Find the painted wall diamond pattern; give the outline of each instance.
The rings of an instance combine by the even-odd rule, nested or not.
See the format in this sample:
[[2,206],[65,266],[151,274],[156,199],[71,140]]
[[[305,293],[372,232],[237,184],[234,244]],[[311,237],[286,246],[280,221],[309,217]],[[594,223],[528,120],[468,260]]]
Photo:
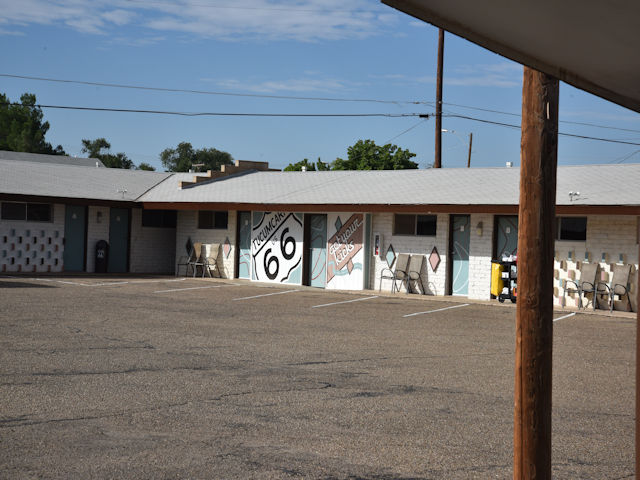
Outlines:
[[438,267],[440,263],[441,259],[436,247],[434,246],[431,253],[428,258],[429,263],[433,272],[435,272]]
[[386,252],[385,257],[388,266],[390,269],[393,265],[396,259],[396,254],[392,244],[390,244]]

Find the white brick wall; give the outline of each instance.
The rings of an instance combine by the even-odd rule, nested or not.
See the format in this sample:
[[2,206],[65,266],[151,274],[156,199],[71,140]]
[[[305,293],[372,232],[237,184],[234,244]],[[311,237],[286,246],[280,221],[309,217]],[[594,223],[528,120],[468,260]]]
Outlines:
[[161,274],[174,273],[174,260],[176,249],[176,228],[166,228],[142,227],[142,209],[132,209],[131,227],[130,256],[130,272],[135,273],[148,273]]
[[[469,275],[469,287],[468,298],[486,300],[490,299],[491,266],[493,242],[493,229],[494,215],[488,214],[472,214],[470,217],[470,228]],[[478,230],[477,226],[482,221],[482,236],[478,235]]]
[[[445,291],[447,247],[448,243],[449,214],[438,214],[436,236],[415,236],[393,235],[393,213],[377,213],[372,215],[372,234],[381,233],[384,237],[380,256],[374,256],[371,263],[371,273],[370,284],[372,288],[376,290],[380,288],[380,274],[383,268],[387,268],[385,256],[389,243],[393,245],[396,255],[400,253],[419,254],[425,255],[425,262],[423,268],[423,277],[427,294],[438,295],[443,295]],[[434,273],[428,263],[428,257],[435,245],[442,260]],[[391,280],[382,280],[382,290],[391,290]]]
[[[226,230],[210,229],[197,229],[198,211],[178,211],[175,250],[175,264],[179,258],[186,255],[185,246],[189,237],[193,243],[199,242],[206,243],[219,243],[221,246],[219,256],[219,265],[224,265],[221,274],[223,278],[235,278],[235,268],[236,229],[237,211],[229,211],[228,216],[228,226]],[[223,245],[228,237],[231,247],[228,257],[224,255]]]
[[53,222],[35,222],[0,220],[0,272],[63,272],[63,263],[65,208],[64,204],[53,204]]
[[[599,263],[601,272],[601,280],[609,284],[612,279],[612,271],[622,253],[623,263],[632,264],[631,291],[630,295],[634,311],[637,311],[637,288],[638,252],[637,235],[638,221],[637,217],[627,216],[587,216],[587,240],[582,242],[572,241],[556,241],[555,246],[554,277],[554,304],[562,305],[564,289],[563,285],[566,279],[580,279],[580,266],[585,260],[585,251],[589,257],[589,263],[595,262]],[[577,307],[578,301],[576,294],[566,296],[566,307]],[[601,261],[604,252],[606,261]],[[571,251],[571,260],[568,258]]]
[[[87,259],[86,272],[95,272],[95,247],[97,242],[101,240],[109,241],[110,208],[106,207],[88,206],[88,212],[87,243]],[[101,212],[100,223],[98,223],[98,212]]]

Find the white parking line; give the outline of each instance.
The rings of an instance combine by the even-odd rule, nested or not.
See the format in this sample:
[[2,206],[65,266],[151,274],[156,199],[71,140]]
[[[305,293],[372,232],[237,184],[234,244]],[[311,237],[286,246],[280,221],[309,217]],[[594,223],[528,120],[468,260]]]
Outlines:
[[577,314],[576,313],[576,312],[569,314],[553,319],[553,323],[554,322],[571,317]]
[[378,296],[368,296],[370,297],[366,297],[355,299],[337,302],[325,304],[312,306],[311,308],[319,308],[336,305],[341,304],[356,302],[367,300],[371,299],[378,298]]
[[162,279],[148,280],[119,281],[96,283],[91,284],[73,281],[68,281],[56,279],[36,277],[28,277],[6,276],[0,276],[0,278],[21,278],[27,280],[32,280],[36,281],[58,283],[62,284],[89,287],[99,287],[116,285],[120,285],[140,283],[159,283],[180,282],[188,279],[186,278],[182,278],[167,280]]
[[297,289],[294,290],[289,290],[271,293],[258,295],[247,297],[236,298],[232,299],[235,301],[240,300],[245,300],[263,297],[275,295],[279,295],[284,294],[300,291]]
[[209,289],[227,287],[240,285],[238,284],[225,284],[223,285],[204,286],[196,287],[192,287],[173,289],[162,290],[158,291],[154,291],[153,293],[166,293],[171,292],[186,291],[190,290]]
[[438,312],[448,310],[468,306],[471,304],[463,304],[459,305],[456,305],[452,306],[429,311],[419,312],[403,315],[403,318],[408,317]]

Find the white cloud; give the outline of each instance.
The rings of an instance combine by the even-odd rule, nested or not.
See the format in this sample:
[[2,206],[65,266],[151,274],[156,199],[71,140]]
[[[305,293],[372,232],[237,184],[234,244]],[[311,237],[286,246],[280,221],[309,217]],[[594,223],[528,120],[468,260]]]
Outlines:
[[116,34],[119,27],[133,25],[162,33],[177,32],[205,38],[213,37],[228,40],[253,39],[257,38],[278,40],[289,39],[304,41],[335,40],[349,38],[363,38],[383,33],[389,26],[399,22],[400,15],[387,7],[364,0],[351,0],[347,2],[340,0],[241,0],[225,3],[208,3],[201,0],[189,0],[182,2],[163,0],[148,2],[141,0],[56,0],[0,0],[0,21],[8,27],[28,26],[33,24],[67,26],[83,33],[98,34]]
[[101,14],[102,18],[116,25],[121,26],[126,24],[130,22],[136,15],[136,13],[120,9],[109,11]]
[[[497,64],[483,64],[458,66],[444,72],[444,81],[445,85],[453,86],[472,87],[500,87],[505,88],[520,87],[522,83],[522,67],[514,63],[504,62]],[[398,75],[387,75],[378,77],[388,80],[396,81],[396,83],[413,84],[435,84],[437,78],[433,75],[410,78],[406,76]]]
[[218,86],[226,89],[264,94],[272,94],[285,92],[294,93],[332,92],[348,90],[356,85],[338,79],[326,78],[304,78],[260,81],[254,82],[240,81],[236,79],[200,79],[203,81],[212,82]]

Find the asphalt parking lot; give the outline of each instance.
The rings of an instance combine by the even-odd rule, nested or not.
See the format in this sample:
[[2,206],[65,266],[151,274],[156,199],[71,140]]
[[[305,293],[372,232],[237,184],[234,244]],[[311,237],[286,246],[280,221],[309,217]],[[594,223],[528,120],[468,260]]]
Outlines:
[[[257,285],[246,282],[158,277],[58,277],[0,276],[0,478],[195,478],[430,479],[508,478],[512,476],[515,309],[504,305],[468,304],[459,300],[399,295],[353,294],[292,287]],[[635,319],[557,311],[554,324],[553,425],[553,476],[559,479],[633,479],[634,423]]]

